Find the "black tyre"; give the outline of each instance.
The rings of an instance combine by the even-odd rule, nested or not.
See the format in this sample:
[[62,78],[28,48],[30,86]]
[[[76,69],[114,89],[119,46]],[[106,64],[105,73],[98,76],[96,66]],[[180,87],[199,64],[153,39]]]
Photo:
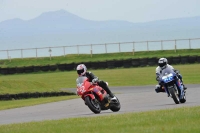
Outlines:
[[85,96],[85,101],[90,110],[96,114],[100,113],[101,112],[101,108],[98,101],[95,99],[94,100],[92,99],[88,96],[86,98]]
[[119,101],[117,97],[117,100],[113,101],[112,100],[112,105],[110,106],[110,110],[114,112],[116,112],[120,110],[121,106],[120,102]]
[[[176,93],[175,88],[171,87],[169,88],[168,89],[169,93],[171,94],[173,99],[176,104],[179,104],[180,102],[178,92],[177,94],[178,90]],[[174,85],[174,87],[175,87],[175,86]]]

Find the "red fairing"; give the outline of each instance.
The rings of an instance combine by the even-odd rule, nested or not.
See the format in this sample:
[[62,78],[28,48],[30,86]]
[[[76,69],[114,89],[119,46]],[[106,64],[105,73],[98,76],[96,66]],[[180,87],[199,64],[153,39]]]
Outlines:
[[92,84],[87,80],[89,79],[86,79],[80,87],[77,87],[77,94],[79,95],[83,95],[87,90],[88,92],[88,90]]
[[[92,84],[92,83],[87,80],[89,79],[87,79],[83,82],[82,86],[78,87],[77,88],[77,94],[82,97],[83,101],[86,96],[90,96],[92,98],[90,99],[95,99],[94,95],[92,94],[95,93],[99,96],[99,98],[101,102],[104,98],[104,96],[101,91],[102,89],[101,87],[96,84]],[[105,93],[104,93],[105,95],[107,94]]]

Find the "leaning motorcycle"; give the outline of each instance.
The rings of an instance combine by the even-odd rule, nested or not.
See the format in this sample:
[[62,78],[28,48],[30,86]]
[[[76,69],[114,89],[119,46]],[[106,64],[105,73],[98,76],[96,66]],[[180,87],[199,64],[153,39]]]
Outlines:
[[115,100],[111,100],[111,98],[103,88],[96,84],[89,82],[87,77],[80,77],[78,78],[77,91],[77,95],[82,96],[80,97],[84,100],[85,104],[86,105],[88,106],[90,110],[96,114],[100,113],[102,109],[103,110],[107,110],[110,109],[111,111],[116,112],[120,110],[121,106],[119,101],[117,97]]
[[178,78],[176,73],[170,68],[166,68],[165,70],[162,70],[162,74],[160,75],[160,79],[161,83],[165,90],[165,91],[168,95],[169,96],[173,99],[176,104],[183,103],[187,102],[186,101],[186,97],[185,92],[183,88],[183,86],[179,78]]

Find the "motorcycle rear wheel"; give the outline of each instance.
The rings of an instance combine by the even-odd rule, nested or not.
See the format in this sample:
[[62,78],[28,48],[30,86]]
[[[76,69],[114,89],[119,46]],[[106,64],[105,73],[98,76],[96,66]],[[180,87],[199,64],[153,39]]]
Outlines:
[[96,100],[95,98],[94,100],[92,99],[88,96],[86,98],[85,96],[85,101],[90,110],[96,114],[97,114],[101,112],[101,108],[99,104]]

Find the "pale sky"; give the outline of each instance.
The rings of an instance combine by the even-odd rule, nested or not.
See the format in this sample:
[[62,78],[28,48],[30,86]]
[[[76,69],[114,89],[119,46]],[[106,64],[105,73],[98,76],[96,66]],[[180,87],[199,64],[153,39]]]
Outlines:
[[38,16],[44,12],[53,11],[63,9],[72,13],[80,17],[91,20],[124,20],[136,23],[139,22],[145,22],[157,20],[187,17],[200,16],[200,0],[0,0],[0,22],[6,20],[15,18],[19,18],[24,20],[28,20],[34,18]]

